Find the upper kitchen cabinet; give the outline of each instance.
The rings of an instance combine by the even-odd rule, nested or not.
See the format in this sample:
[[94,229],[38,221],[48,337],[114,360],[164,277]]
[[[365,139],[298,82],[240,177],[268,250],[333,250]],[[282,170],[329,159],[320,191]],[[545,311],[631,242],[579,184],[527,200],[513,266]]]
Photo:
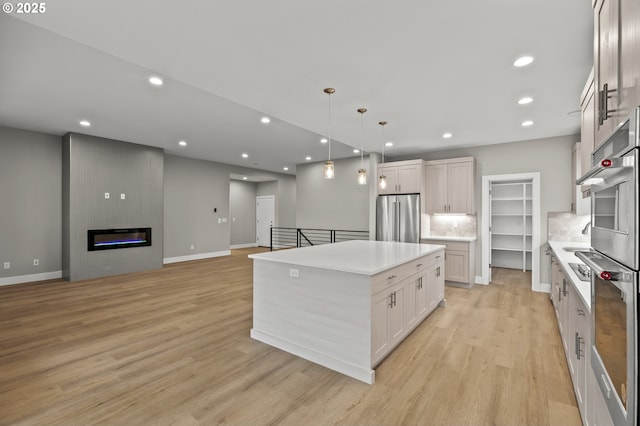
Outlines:
[[599,146],[613,131],[620,122],[640,101],[638,82],[640,78],[640,57],[637,53],[640,48],[640,7],[637,0],[596,0],[594,8],[594,39],[595,117],[595,147]]
[[386,186],[382,189],[378,184],[378,194],[396,194],[419,193],[423,192],[423,188],[422,184],[424,175],[424,161],[420,160],[410,160],[408,161],[401,161],[389,163],[384,163],[378,164],[378,177],[382,176],[386,176]]
[[[592,69],[584,88],[580,98],[581,112],[581,138],[580,161],[580,170],[582,174],[586,173],[592,166],[591,155],[595,147],[595,119],[596,119],[594,83],[594,70]],[[589,185],[583,185],[580,191],[585,192],[589,190]]]
[[618,112],[620,90],[618,90],[619,82],[620,59],[619,50],[619,18],[620,0],[598,0],[595,5],[594,16],[595,30],[594,57],[594,69],[597,97],[595,139],[597,146],[613,132]]
[[426,196],[426,212],[430,214],[437,213],[458,213],[471,214],[475,213],[474,196],[474,184],[475,164],[473,156],[442,160],[426,161],[426,170],[425,188]]

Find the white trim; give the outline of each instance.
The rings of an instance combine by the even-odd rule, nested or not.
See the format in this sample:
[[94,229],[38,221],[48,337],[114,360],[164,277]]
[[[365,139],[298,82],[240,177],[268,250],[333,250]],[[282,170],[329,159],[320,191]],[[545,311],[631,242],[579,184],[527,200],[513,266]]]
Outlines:
[[367,369],[351,364],[289,341],[282,339],[252,328],[250,332],[251,338],[262,342],[287,352],[346,375],[369,384],[373,384],[375,380],[375,370],[371,369]]
[[480,275],[476,275],[475,280],[475,284],[486,285],[490,284],[486,281],[484,281],[482,276]]
[[247,248],[258,247],[258,244],[254,242],[254,243],[237,244],[233,245],[230,246],[230,249],[236,249]]
[[17,284],[31,282],[49,280],[54,279],[58,279],[62,278],[62,271],[52,271],[52,272],[24,275],[0,278],[0,286]]
[[535,291],[543,291],[544,286],[540,284],[540,227],[541,222],[540,199],[540,172],[532,172],[530,173],[520,173],[514,174],[492,175],[482,177],[482,222],[481,233],[482,237],[481,264],[481,282],[489,283],[489,265],[487,261],[489,258],[489,240],[490,236],[489,229],[489,190],[491,181],[499,181],[532,180],[532,281],[531,288]]
[[538,287],[533,289],[535,291],[539,292],[550,293],[551,291],[551,284],[545,283],[539,283]]
[[163,264],[168,264],[181,262],[211,258],[230,255],[231,254],[230,250],[224,250],[224,251],[205,253],[167,258],[163,258]]

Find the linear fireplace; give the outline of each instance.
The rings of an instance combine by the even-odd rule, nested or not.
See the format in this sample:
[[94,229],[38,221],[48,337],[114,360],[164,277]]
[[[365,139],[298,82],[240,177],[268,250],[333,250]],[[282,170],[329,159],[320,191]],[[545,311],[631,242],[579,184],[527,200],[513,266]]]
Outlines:
[[151,246],[151,228],[126,228],[124,229],[108,229],[88,230],[88,250],[91,251],[115,249],[145,246]]

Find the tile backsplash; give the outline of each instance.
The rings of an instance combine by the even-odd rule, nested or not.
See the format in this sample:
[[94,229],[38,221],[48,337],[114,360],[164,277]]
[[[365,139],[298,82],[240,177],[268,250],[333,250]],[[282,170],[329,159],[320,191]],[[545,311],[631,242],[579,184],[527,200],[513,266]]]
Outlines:
[[547,240],[574,242],[581,242],[590,243],[590,229],[585,236],[581,233],[590,220],[590,215],[578,215],[571,213],[566,213],[548,212],[547,235]]
[[437,236],[460,237],[476,237],[477,233],[476,215],[448,215],[425,215],[427,220],[422,222],[429,225],[424,228],[431,232],[427,233],[423,232],[423,236]]

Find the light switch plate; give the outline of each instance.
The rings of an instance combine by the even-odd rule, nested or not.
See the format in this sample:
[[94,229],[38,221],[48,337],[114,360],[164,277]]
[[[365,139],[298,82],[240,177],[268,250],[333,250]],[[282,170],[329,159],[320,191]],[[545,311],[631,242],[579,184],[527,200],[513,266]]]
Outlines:
[[123,200],[125,200],[125,193],[121,193],[120,195],[120,199]]
[[109,199],[110,197],[110,193],[106,192],[105,191],[104,197],[105,199]]
[[299,277],[299,269],[291,268],[289,272],[290,272],[290,277],[295,277],[295,278]]

